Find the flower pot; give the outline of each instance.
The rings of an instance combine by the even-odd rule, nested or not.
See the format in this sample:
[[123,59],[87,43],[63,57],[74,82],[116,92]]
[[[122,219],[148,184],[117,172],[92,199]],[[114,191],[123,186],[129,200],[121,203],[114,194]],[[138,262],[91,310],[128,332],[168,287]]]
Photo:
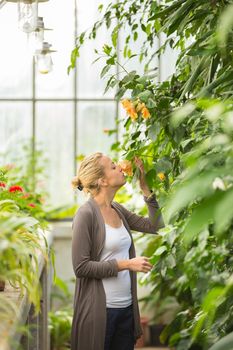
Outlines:
[[0,292],[3,291],[4,291],[5,287],[5,281],[1,280],[0,281]]

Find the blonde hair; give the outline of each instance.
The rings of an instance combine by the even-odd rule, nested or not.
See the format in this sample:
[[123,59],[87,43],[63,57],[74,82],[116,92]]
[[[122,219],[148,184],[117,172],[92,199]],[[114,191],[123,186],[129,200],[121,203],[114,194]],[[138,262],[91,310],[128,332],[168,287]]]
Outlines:
[[100,160],[103,156],[102,152],[97,152],[95,153],[85,157],[81,163],[78,169],[77,174],[73,179],[72,181],[72,185],[74,189],[79,188],[80,190],[84,190],[84,192],[89,193],[94,196],[98,194],[100,190],[100,187],[98,181],[100,178],[104,176],[104,168],[102,164],[101,166]]

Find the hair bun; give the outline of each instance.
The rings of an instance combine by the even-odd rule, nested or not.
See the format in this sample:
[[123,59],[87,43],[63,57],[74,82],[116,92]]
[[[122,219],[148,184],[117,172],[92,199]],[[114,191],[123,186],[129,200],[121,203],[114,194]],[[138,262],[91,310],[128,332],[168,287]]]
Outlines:
[[77,187],[81,192],[83,190],[83,186],[79,178],[78,180]]

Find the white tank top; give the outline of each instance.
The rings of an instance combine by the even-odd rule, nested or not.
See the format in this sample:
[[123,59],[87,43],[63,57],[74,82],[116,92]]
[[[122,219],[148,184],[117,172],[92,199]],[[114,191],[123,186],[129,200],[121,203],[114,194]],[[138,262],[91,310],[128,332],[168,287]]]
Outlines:
[[[120,308],[129,306],[132,302],[131,287],[131,282],[130,277],[129,270],[123,270],[118,272],[118,276],[116,277],[103,278],[102,280],[106,296],[106,306],[110,308]],[[105,244],[101,254],[100,261],[104,261],[113,259],[122,260],[129,259],[129,249],[131,245],[131,238],[122,221],[121,227],[115,228],[105,223],[106,235]]]

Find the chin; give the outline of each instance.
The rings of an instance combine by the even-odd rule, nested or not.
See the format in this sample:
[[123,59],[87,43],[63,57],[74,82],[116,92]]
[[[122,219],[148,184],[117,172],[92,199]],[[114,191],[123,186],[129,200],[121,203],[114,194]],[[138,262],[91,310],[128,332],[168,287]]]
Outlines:
[[122,186],[127,182],[126,178],[124,178],[123,181]]

